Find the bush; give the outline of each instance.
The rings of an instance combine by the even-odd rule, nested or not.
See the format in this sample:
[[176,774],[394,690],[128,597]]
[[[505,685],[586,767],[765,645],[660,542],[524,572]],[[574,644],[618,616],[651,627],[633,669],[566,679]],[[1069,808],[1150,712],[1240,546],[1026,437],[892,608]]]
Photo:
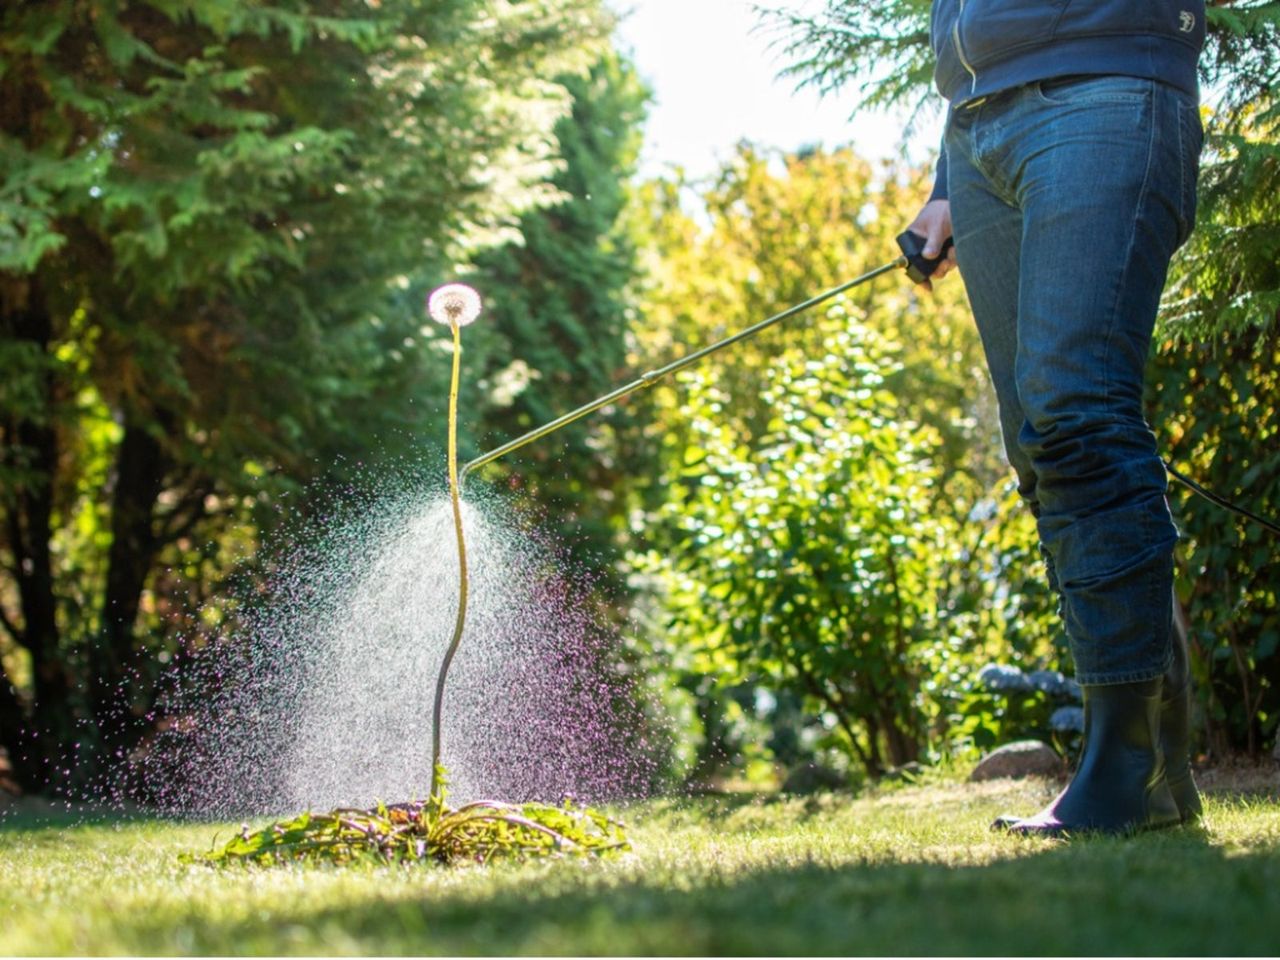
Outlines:
[[1025,672],[1015,666],[1000,664],[987,664],[967,687],[960,700],[951,733],[954,740],[967,742],[977,749],[986,751],[1003,744],[1024,739],[1036,739],[1053,744],[1060,754],[1071,755],[1078,746],[1083,729],[1083,712],[1079,685],[1059,671],[1042,669]]
[[659,548],[636,560],[639,567],[658,577],[665,593],[670,640],[691,652],[691,669],[712,676],[724,687],[752,680],[800,697],[837,745],[872,775],[919,759],[940,708],[924,689],[931,674],[946,674],[962,641],[948,637],[945,608],[949,568],[961,559],[950,512],[936,509],[934,453],[941,440],[935,431],[899,420],[899,401],[884,388],[884,378],[899,368],[898,349],[849,316],[843,330],[831,333],[815,358],[790,349],[774,357],[766,372],[762,400],[773,411],[764,431],[754,436],[739,433],[721,413],[735,400],[703,374],[689,374],[682,410],[692,436],[675,475],[666,478],[668,495],[654,535]]

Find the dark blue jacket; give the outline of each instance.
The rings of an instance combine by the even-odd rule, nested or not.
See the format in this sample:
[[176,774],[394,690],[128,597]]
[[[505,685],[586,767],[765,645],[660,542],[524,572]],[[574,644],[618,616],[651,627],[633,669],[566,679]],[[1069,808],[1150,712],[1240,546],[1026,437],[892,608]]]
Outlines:
[[[1194,94],[1198,91],[1197,63],[1205,38],[1205,0],[933,0],[930,37],[936,59],[935,80],[940,92],[954,106],[1031,82],[1072,75],[1126,75],[1159,80]],[[945,153],[932,198],[945,197]]]

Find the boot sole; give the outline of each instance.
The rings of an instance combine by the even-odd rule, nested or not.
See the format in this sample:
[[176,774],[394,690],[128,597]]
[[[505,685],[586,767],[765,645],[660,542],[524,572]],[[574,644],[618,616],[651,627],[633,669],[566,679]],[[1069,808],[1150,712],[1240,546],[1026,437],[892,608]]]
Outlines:
[[1077,837],[1097,837],[1102,836],[1127,837],[1146,832],[1171,829],[1182,825],[1187,822],[1176,818],[1160,822],[1114,828],[1091,826],[1080,827],[1063,824],[1023,825],[1027,821],[1009,817],[999,817],[991,825],[992,831],[1005,832],[1015,836],[1067,840]]

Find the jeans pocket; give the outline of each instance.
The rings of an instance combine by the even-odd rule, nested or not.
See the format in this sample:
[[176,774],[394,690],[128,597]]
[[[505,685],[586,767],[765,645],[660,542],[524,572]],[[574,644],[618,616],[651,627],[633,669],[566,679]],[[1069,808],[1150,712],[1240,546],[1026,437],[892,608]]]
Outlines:
[[1092,103],[1135,103],[1142,102],[1151,96],[1152,81],[1137,77],[1073,75],[1046,79],[1033,84],[1037,99],[1043,103],[1056,106],[1070,106]]

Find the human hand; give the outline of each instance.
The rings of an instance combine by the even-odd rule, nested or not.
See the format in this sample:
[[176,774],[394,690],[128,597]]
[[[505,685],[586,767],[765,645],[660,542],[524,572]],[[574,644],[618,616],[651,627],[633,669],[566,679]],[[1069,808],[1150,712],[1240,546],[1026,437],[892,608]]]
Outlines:
[[[939,199],[927,202],[907,229],[912,232],[925,238],[924,257],[931,259],[937,257],[947,239],[952,236],[952,226],[949,200]],[[926,279],[922,285],[932,290],[932,280],[941,279],[957,267],[955,248],[953,244],[934,272],[931,279]]]

